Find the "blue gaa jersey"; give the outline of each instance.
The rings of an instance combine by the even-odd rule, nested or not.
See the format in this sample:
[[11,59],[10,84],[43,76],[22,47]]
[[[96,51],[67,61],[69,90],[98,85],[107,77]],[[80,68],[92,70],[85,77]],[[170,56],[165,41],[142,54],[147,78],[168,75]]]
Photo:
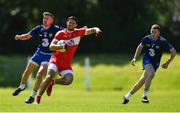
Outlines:
[[30,29],[29,34],[33,37],[35,37],[39,39],[38,50],[44,53],[51,53],[51,51],[49,49],[50,44],[54,37],[57,31],[62,30],[63,28],[58,26],[54,24],[52,24],[50,28],[46,29],[42,26],[44,25],[39,25],[31,30]]
[[149,35],[145,36],[141,41],[142,46],[143,45],[144,54],[143,59],[143,67],[147,64],[152,64],[155,70],[159,67],[159,65],[162,55],[163,51],[167,50],[166,51],[171,49],[172,47],[173,49],[172,45],[167,42],[166,39],[165,40],[162,36],[158,36],[160,37],[156,40],[155,41],[153,40],[152,39],[151,35]]

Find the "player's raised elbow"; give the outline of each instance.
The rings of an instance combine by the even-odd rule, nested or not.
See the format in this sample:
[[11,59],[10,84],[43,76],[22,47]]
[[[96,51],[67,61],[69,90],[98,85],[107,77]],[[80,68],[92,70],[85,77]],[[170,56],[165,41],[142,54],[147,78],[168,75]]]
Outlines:
[[137,48],[138,51],[141,51],[143,49],[143,45],[141,44],[139,44]]

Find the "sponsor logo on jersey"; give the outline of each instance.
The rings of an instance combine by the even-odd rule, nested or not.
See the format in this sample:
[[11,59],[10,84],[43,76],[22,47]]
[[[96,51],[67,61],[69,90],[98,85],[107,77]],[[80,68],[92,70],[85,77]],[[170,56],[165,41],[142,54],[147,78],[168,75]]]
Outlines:
[[155,46],[157,50],[158,48],[159,50],[160,46]]
[[80,41],[80,37],[79,36],[74,38],[73,38],[69,40],[67,40],[67,44],[70,46],[79,45]]
[[39,38],[40,37],[44,36],[42,34],[38,34]]
[[44,37],[47,37],[47,32],[44,32]]
[[50,32],[49,37],[52,38],[53,36],[52,32],[51,34]]

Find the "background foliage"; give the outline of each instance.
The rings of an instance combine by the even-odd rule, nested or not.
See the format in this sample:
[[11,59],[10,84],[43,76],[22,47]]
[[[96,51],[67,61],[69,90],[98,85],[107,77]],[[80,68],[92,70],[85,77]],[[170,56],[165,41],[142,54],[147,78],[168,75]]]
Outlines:
[[49,0],[33,0],[29,1],[21,0],[10,1],[6,0],[0,0],[0,24],[1,28],[0,33],[0,54],[30,54],[34,52],[37,45],[37,39],[35,38],[28,41],[24,43],[20,41],[18,42],[14,40],[14,36],[17,34],[25,33],[37,25],[42,23],[42,13],[45,11],[49,11],[55,14],[55,23],[64,27],[65,27],[65,21],[68,16],[73,15],[77,16],[80,20],[79,27],[86,25],[90,27],[95,26],[99,26],[103,31],[101,39],[95,39],[93,35],[88,38],[84,40],[79,49],[79,53],[109,53],[134,52],[135,48],[143,36],[150,33],[149,32],[150,27],[153,23],[157,23],[161,25],[161,32],[164,37],[173,44],[178,51],[180,50],[180,46],[177,45],[180,43],[179,35],[180,37],[179,30],[180,16],[179,12],[180,8],[180,4],[179,0],[175,0],[171,1],[167,0],[54,0],[50,2]]

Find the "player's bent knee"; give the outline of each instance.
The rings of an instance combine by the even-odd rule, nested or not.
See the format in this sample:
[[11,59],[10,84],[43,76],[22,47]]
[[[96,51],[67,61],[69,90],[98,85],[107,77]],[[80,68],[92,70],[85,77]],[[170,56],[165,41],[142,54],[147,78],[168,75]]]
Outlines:
[[65,83],[65,85],[69,85],[72,84],[73,80],[66,80]]
[[155,72],[148,72],[148,79],[149,77],[152,78],[155,74]]
[[54,77],[48,74],[44,80],[44,81],[48,82],[46,81],[50,82],[53,78]]
[[70,85],[73,81],[73,75],[71,74],[67,74],[63,77],[65,80],[65,85]]
[[149,74],[149,78],[153,78],[155,74],[154,72],[150,73]]

